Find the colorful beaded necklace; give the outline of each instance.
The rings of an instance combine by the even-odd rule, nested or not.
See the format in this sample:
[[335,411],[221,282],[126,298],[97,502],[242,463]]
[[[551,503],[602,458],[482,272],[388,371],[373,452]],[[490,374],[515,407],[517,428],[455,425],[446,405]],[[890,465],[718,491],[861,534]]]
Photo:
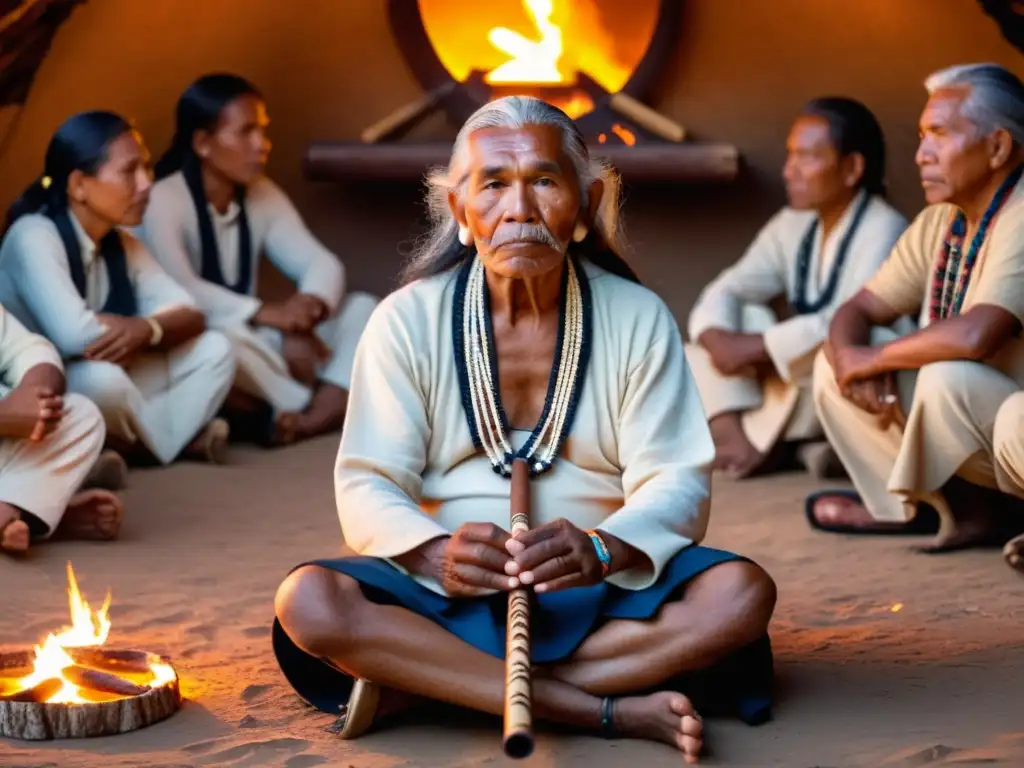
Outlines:
[[807,230],[801,242],[796,263],[795,295],[790,303],[796,313],[802,315],[816,313],[831,303],[838,287],[840,277],[850,244],[861,222],[870,200],[870,195],[864,193],[854,212],[850,223],[839,245],[826,286],[817,299],[812,302],[807,300],[808,283],[810,279],[810,267],[813,257],[813,248],[815,237],[821,218],[817,217]]
[[1021,178],[1024,168],[1022,163],[1001,184],[984,214],[964,259],[962,252],[966,229],[966,215],[958,209],[945,238],[933,278],[931,299],[929,306],[929,322],[959,315],[969,286],[972,272],[991,223]]
[[490,308],[490,301],[483,265],[475,255],[460,269],[455,288],[452,322],[455,363],[459,379],[463,407],[475,446],[485,452],[495,472],[510,478],[513,461],[518,458],[526,459],[533,477],[549,470],[571,428],[590,357],[591,312],[589,286],[586,276],[574,258],[568,256],[562,280],[559,329],[553,367],[541,416],[530,436],[518,451],[513,450],[508,435],[510,430],[498,389],[498,366]]

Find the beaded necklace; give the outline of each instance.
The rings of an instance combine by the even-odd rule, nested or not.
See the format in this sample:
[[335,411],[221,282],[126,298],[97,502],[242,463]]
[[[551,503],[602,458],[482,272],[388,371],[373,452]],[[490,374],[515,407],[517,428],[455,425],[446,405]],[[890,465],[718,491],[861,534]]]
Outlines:
[[1000,186],[981,219],[978,229],[971,242],[965,258],[962,258],[963,243],[966,233],[966,215],[958,210],[946,235],[932,281],[932,292],[929,308],[929,322],[959,315],[969,286],[972,272],[991,223],[1021,178],[1024,168],[1023,163],[1011,173]]
[[509,427],[498,389],[498,364],[484,268],[478,257],[474,256],[460,269],[455,288],[452,319],[455,363],[459,379],[463,407],[475,446],[485,452],[495,472],[510,478],[513,461],[518,458],[526,459],[533,477],[549,470],[571,428],[590,357],[589,341],[591,325],[591,314],[589,285],[585,274],[574,258],[568,256],[562,280],[559,329],[552,371],[541,416],[530,436],[518,451],[514,451],[508,437]]
[[870,195],[864,193],[854,212],[850,223],[839,245],[826,286],[817,299],[812,302],[806,299],[815,237],[820,221],[820,217],[815,219],[807,230],[802,240],[796,263],[795,295],[791,304],[796,313],[802,315],[816,313],[831,303],[838,287],[839,280],[851,241],[859,226],[870,201]]

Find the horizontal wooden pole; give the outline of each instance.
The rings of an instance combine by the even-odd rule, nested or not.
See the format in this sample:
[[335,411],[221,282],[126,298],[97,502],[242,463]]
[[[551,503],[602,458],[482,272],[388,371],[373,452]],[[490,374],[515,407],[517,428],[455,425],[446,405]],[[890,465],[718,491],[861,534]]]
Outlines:
[[[304,161],[305,177],[315,181],[400,180],[417,181],[431,167],[447,165],[452,149],[450,143],[382,143],[370,145],[360,142],[314,142],[307,146]],[[613,164],[628,182],[655,181],[700,182],[733,181],[739,173],[740,161],[738,150],[732,145],[721,143],[652,143],[632,145],[591,145],[592,154]]]

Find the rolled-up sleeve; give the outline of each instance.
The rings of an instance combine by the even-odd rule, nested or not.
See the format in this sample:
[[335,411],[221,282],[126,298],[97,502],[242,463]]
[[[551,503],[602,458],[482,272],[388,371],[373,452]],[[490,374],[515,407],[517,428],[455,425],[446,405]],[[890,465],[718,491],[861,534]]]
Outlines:
[[650,561],[649,566],[616,572],[607,581],[625,589],[638,590],[653,585],[670,559],[682,549],[701,540],[706,532],[710,506],[710,467],[714,457],[714,446],[694,378],[687,363],[678,327],[666,308],[662,307],[651,343],[638,366],[630,373],[619,417],[619,456],[625,504],[602,522],[599,528],[641,551]]
[[362,336],[356,352],[345,427],[335,466],[335,495],[343,536],[347,545],[362,555],[389,558],[404,554],[449,531],[421,509],[422,474],[426,466],[430,430],[415,344],[409,330],[414,320],[402,317],[393,301],[385,300],[374,312]]

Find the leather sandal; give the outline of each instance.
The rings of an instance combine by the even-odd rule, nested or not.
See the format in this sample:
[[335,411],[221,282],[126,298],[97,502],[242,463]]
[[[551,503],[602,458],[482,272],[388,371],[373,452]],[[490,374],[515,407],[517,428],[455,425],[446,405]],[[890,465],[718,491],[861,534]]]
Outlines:
[[341,706],[341,712],[338,722],[332,728],[341,739],[354,739],[366,733],[373,725],[380,701],[380,685],[361,679],[356,679],[348,703]]

